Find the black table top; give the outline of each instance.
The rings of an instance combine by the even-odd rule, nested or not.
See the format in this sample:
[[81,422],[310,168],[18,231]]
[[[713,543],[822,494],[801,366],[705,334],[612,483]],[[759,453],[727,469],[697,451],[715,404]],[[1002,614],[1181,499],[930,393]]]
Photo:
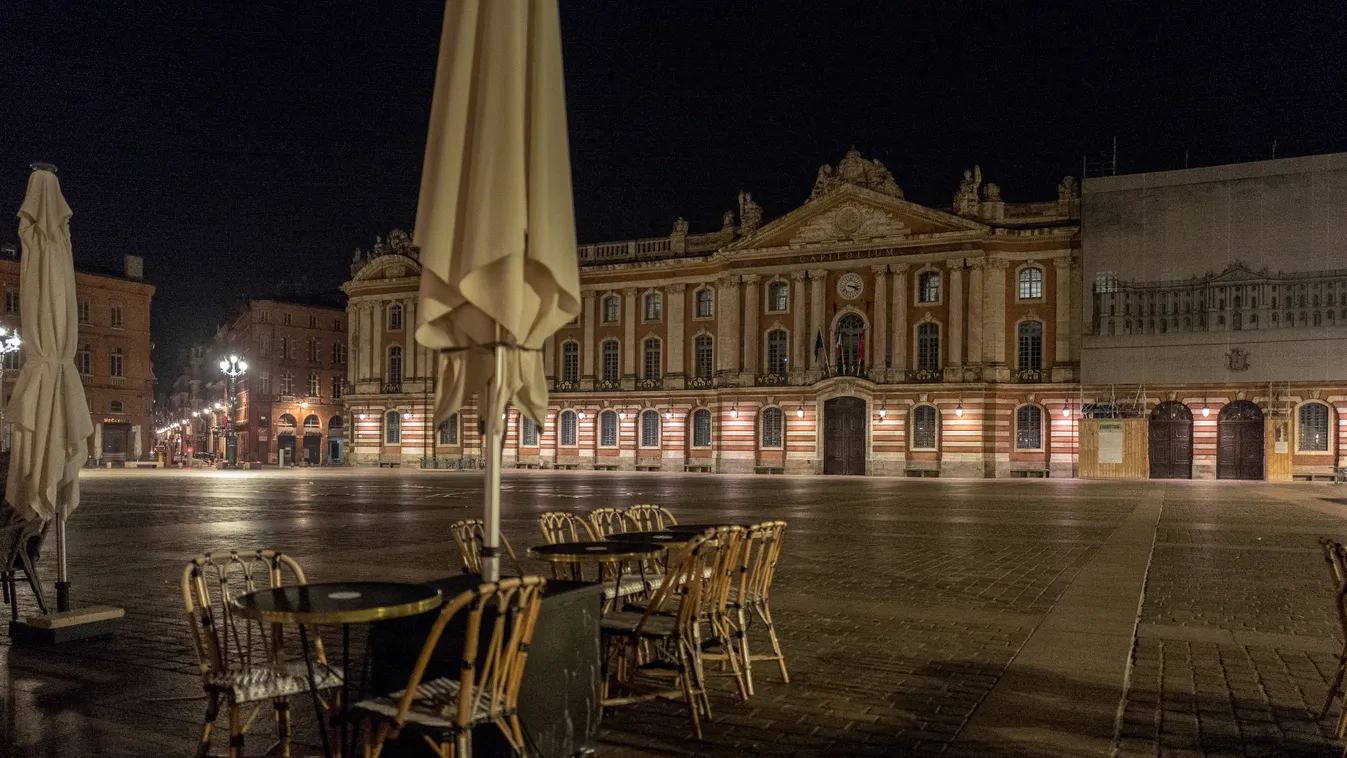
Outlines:
[[729,526],[740,526],[746,528],[750,525],[725,522],[726,523],[707,523],[685,524],[669,525],[665,531],[678,532],[695,532],[699,533],[708,529],[712,529]]
[[288,586],[261,590],[235,598],[234,603],[239,615],[269,623],[312,624],[347,624],[389,619],[418,614],[434,609],[443,602],[440,589],[425,584],[393,582],[332,582]]
[[671,547],[680,547],[687,544],[690,540],[697,536],[700,532],[688,531],[663,530],[659,531],[646,531],[610,534],[605,538],[609,541],[618,542],[648,542]]
[[601,561],[626,560],[640,560],[656,558],[666,550],[663,546],[649,541],[628,541],[624,542],[583,542],[550,544],[531,547],[528,552],[535,558],[552,562]]

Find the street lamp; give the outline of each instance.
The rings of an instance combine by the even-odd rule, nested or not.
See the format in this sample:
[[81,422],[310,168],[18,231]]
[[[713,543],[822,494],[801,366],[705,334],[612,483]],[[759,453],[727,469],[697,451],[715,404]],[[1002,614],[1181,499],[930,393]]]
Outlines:
[[4,405],[4,394],[3,390],[4,378],[4,364],[8,355],[20,349],[21,341],[16,329],[12,331],[0,326],[0,452],[8,447],[8,435],[4,434],[4,421],[3,417]]
[[228,389],[228,414],[226,418],[226,443],[227,465],[231,468],[236,468],[238,464],[237,457],[237,450],[236,427],[235,421],[237,397],[236,390],[238,378],[244,375],[247,369],[247,362],[234,354],[220,360],[219,365],[221,370],[229,380]]

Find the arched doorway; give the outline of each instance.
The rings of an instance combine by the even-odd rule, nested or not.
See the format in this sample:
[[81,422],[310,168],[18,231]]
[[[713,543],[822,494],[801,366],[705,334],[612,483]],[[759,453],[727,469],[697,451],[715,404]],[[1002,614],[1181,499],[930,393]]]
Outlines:
[[305,418],[303,425],[303,452],[301,460],[313,465],[319,464],[321,460],[321,445],[322,425],[317,415],[311,414]]
[[296,451],[296,437],[297,421],[293,415],[287,413],[281,415],[277,420],[276,437],[279,457],[277,463],[281,465],[294,464]]
[[838,397],[825,401],[824,406],[824,474],[861,475],[865,474],[866,453],[865,449],[867,409],[865,401],[855,397]]
[[1193,421],[1191,411],[1186,404],[1176,401],[1159,403],[1151,412],[1148,426],[1150,479],[1190,479],[1192,475],[1193,445]]
[[1217,478],[1222,479],[1248,479],[1259,480],[1264,478],[1264,432],[1263,413],[1255,403],[1245,400],[1238,400],[1222,407],[1218,417]]
[[343,463],[344,441],[344,435],[343,420],[341,416],[333,416],[328,423],[328,455],[328,463],[336,465]]
[[863,318],[854,313],[849,313],[842,316],[836,324],[835,349],[836,373],[840,375],[860,376],[864,373],[865,351],[863,340],[865,326]]

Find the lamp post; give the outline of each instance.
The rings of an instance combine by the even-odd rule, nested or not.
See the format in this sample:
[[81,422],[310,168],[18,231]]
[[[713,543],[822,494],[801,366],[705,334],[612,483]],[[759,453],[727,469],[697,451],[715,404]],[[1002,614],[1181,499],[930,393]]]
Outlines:
[[4,363],[8,355],[20,349],[21,341],[16,330],[11,331],[0,326],[0,452],[8,448],[8,436],[5,432],[3,413],[4,409],[4,394],[3,390],[4,380]]
[[247,362],[234,354],[220,360],[219,365],[222,371],[229,380],[228,387],[228,413],[226,419],[226,448],[227,464],[229,468],[237,468],[236,409],[237,397],[236,392],[237,380],[247,372]]

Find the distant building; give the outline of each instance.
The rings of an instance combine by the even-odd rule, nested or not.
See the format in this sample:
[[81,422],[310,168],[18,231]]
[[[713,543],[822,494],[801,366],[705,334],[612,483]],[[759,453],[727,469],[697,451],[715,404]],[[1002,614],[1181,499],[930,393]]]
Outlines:
[[1086,180],[1084,187],[1082,243],[1086,296],[1083,300],[1082,396],[1101,412],[1147,417],[1148,477],[1157,478],[1279,479],[1331,475],[1333,467],[1345,465],[1347,394],[1347,153]]
[[[1070,176],[1058,188],[1056,200],[1011,204],[976,170],[966,172],[949,209],[930,208],[908,201],[887,167],[852,150],[836,165],[822,166],[805,204],[764,225],[762,209],[745,193],[715,231],[694,234],[681,218],[668,236],[579,246],[583,313],[544,346],[551,407],[539,424],[509,412],[505,465],[682,471],[824,473],[969,476],[1073,474],[1079,342],[1078,192]],[[410,465],[422,458],[472,458],[482,454],[475,406],[434,429],[429,415],[435,365],[414,340],[420,253],[396,231],[369,251],[357,251],[346,289],[351,336],[349,413],[355,416],[354,463]]]
[[[345,459],[343,400],[347,361],[346,312],[342,296],[254,298],[243,303],[223,322],[211,352],[205,356],[205,370],[224,392],[227,385],[217,364],[222,356],[234,354],[246,359],[248,368],[238,387],[237,431],[239,460],[276,464],[282,462],[316,465],[341,464]],[[225,451],[221,440],[217,452]]]
[[[154,286],[143,281],[143,260],[138,256],[127,255],[122,271],[103,271],[88,267],[75,273],[79,339],[75,361],[83,383],[95,431],[89,455],[96,462],[118,462],[152,457],[154,433],[152,426],[154,378],[151,356],[150,315]],[[0,246],[0,290],[4,291],[0,322],[24,335],[19,302],[20,262],[16,246]],[[3,403],[7,404],[23,359],[24,350],[5,357]],[[6,448],[12,436],[13,422],[6,418],[4,434]]]

